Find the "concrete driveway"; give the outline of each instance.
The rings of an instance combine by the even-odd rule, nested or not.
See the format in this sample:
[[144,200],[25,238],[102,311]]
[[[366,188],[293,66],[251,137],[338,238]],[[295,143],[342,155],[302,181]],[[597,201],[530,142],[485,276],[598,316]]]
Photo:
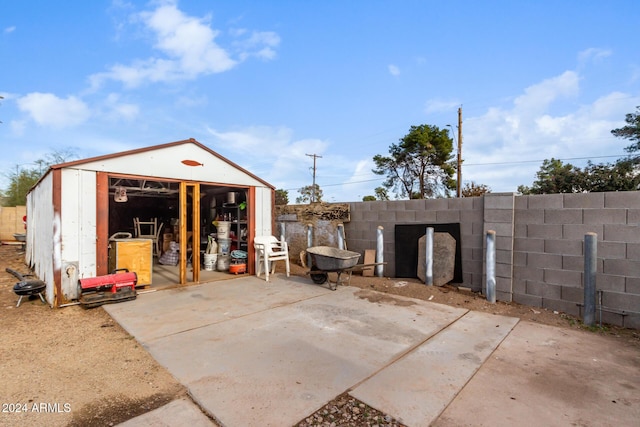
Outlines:
[[[332,291],[299,277],[286,278],[277,274],[269,284],[255,276],[139,295],[136,301],[104,306],[108,313],[134,337],[187,388],[195,404],[224,426],[286,426],[295,424],[344,391],[410,426],[445,425],[568,425],[633,425],[640,416],[640,358],[637,352],[612,349],[602,336],[525,323],[516,326],[519,320],[348,287]],[[183,400],[124,423],[128,426],[158,425],[156,421],[170,422],[172,414],[180,425],[210,425],[210,421],[189,402]]]

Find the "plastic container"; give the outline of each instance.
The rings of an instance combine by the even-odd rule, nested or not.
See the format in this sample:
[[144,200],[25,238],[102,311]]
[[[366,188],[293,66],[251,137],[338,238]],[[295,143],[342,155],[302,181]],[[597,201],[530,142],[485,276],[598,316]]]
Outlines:
[[230,256],[228,255],[218,255],[217,262],[217,270],[220,271],[225,271],[229,270],[230,262]]
[[205,253],[204,256],[204,269],[207,271],[212,271],[216,269],[217,260],[218,254],[211,254]]
[[219,238],[218,239],[218,254],[229,255],[231,251],[231,239],[225,238],[227,239]]
[[216,230],[217,228],[217,238],[220,239],[228,239],[229,237],[231,223],[228,221],[217,221]]

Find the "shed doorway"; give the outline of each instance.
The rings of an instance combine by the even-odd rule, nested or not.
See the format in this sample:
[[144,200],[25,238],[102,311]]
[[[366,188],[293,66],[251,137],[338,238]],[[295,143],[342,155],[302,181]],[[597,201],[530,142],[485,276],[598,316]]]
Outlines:
[[[107,218],[103,218],[98,208],[98,235],[104,235],[109,237],[98,238],[98,275],[107,274],[112,268],[117,245],[132,244],[138,233],[134,219],[138,218],[142,222],[156,221],[157,240],[152,243],[153,250],[150,255],[147,251],[148,246],[144,247],[142,257],[152,270],[150,284],[139,282],[142,287],[148,285],[154,288],[163,288],[181,284],[207,282],[238,277],[223,271],[205,269],[203,262],[210,235],[215,239],[217,219],[227,218],[232,224],[232,248],[248,251],[250,213],[252,209],[249,197],[251,188],[195,182],[115,175],[110,174],[105,180],[108,185],[109,192],[98,198],[103,201],[98,205],[107,207]],[[178,251],[173,262],[165,263],[159,261],[172,258],[163,257],[170,249],[177,247]],[[102,250],[101,240],[108,241],[106,250]],[[100,226],[101,218],[108,226]],[[252,265],[248,265],[248,273],[252,273]],[[99,232],[104,227],[106,232]],[[230,204],[230,194],[233,198]]]

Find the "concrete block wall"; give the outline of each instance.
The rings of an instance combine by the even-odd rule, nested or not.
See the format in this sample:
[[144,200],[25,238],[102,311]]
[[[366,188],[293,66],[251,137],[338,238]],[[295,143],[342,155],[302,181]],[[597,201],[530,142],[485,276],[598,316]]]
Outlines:
[[[640,328],[640,246],[640,192],[604,193],[516,196],[515,217],[513,287],[513,301],[581,316],[584,299],[584,237],[587,232],[597,233],[597,261],[596,288],[602,295],[602,322],[634,328]],[[600,313],[598,309],[596,319]]]
[[584,260],[584,235],[592,231],[598,235],[596,288],[602,294],[602,322],[640,330],[640,192],[612,192],[602,193],[517,196],[511,193],[489,193],[482,197],[451,199],[383,201],[350,203],[350,222],[344,223],[348,249],[362,253],[367,249],[376,249],[377,226],[384,227],[384,276],[395,277],[395,255],[403,249],[395,247],[395,224],[423,224],[460,223],[463,285],[475,291],[485,291],[485,235],[488,230],[496,230],[496,295],[498,300],[514,302],[582,316]]
[[395,262],[396,252],[403,249],[395,247],[395,224],[427,224],[460,223],[461,241],[461,254],[464,285],[480,292],[482,287],[483,265],[483,198],[463,198],[461,199],[439,199],[365,202],[350,203],[351,222],[345,224],[345,231],[349,250],[363,253],[367,249],[375,249],[378,226],[383,226],[384,248],[384,260],[387,264],[384,269],[384,276],[395,277]]

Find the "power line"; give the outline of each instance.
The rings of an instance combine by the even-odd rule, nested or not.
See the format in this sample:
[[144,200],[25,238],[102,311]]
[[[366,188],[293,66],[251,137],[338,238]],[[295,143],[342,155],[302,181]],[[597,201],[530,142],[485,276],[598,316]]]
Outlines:
[[[537,163],[542,162],[549,159],[544,159],[540,160],[534,160],[512,161],[500,162],[480,163],[471,164],[465,162],[465,166],[478,166],[501,165],[517,164],[532,163]],[[560,161],[577,160],[585,160],[601,158],[618,158],[626,155],[622,154],[620,155],[599,156],[579,157],[569,158],[555,159]]]
[[321,158],[323,157],[316,154],[306,154],[306,156],[313,157],[313,185],[311,195],[311,203],[315,202],[316,196],[316,160],[317,158]]

